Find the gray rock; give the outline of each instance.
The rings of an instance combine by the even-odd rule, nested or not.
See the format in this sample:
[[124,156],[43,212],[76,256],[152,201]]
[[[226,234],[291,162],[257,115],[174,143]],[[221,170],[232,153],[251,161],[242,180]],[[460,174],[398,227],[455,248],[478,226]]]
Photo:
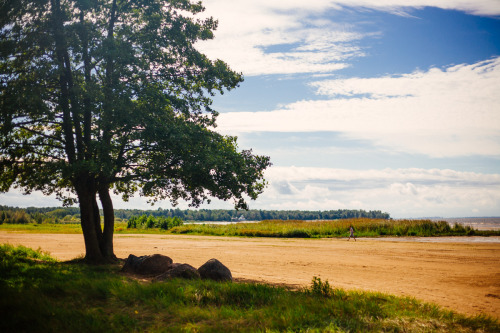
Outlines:
[[168,271],[156,277],[154,281],[160,281],[174,278],[193,279],[200,279],[200,275],[196,268],[188,264],[173,263]]
[[209,279],[217,281],[232,281],[232,275],[230,270],[217,259],[211,259],[197,269],[202,279]]
[[142,275],[156,275],[164,273],[169,270],[173,262],[173,260],[167,256],[159,254],[138,257],[131,254],[127,259],[122,269],[123,273],[124,272],[134,273]]
[[136,268],[140,263],[142,261],[142,257],[138,257],[132,254],[130,254],[126,260],[123,267],[121,271],[124,272],[130,273],[134,273]]

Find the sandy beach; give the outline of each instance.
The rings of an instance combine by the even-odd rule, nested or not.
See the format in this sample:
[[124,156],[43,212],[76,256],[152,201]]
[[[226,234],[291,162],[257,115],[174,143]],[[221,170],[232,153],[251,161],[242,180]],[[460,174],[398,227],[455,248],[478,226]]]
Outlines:
[[[158,253],[170,256],[175,262],[186,263],[198,267],[209,259],[216,258],[230,268],[236,280],[248,280],[299,287],[309,285],[314,275],[328,281],[335,287],[384,292],[396,295],[415,297],[463,313],[474,315],[484,313],[500,319],[500,242],[453,242],[427,242],[368,239],[359,239],[355,242],[344,239],[298,239],[242,238],[160,235],[115,235],[115,252],[118,257],[125,258],[130,254],[141,255]],[[35,249],[40,248],[61,260],[69,260],[84,254],[83,236],[72,234],[29,234],[0,231],[0,243],[21,244]]]

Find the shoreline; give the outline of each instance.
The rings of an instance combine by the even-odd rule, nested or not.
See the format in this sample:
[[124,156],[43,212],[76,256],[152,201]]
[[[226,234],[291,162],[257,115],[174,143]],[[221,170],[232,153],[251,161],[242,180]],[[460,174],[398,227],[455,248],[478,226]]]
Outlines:
[[398,242],[405,242],[428,243],[489,243],[500,244],[500,236],[441,236],[419,237],[409,237],[405,236],[399,237],[387,236],[389,237],[361,237],[356,239],[363,240],[374,240]]

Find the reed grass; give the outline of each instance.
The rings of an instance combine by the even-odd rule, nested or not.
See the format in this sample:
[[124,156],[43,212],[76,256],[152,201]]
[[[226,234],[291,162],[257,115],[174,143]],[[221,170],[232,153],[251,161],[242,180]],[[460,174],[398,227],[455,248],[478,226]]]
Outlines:
[[8,245],[0,245],[0,332],[252,332],[384,332],[429,332],[433,331],[454,332],[499,332],[500,326],[496,319],[484,316],[471,317],[440,309],[435,305],[420,302],[413,298],[392,296],[386,294],[344,290],[335,288],[327,281],[314,278],[311,286],[301,290],[292,290],[282,287],[251,283],[219,283],[211,281],[197,281],[175,280],[154,283],[138,281],[119,273],[120,266],[88,266],[77,262],[58,262],[39,251]]
[[[450,236],[500,236],[500,230],[476,230],[471,227],[458,224],[451,225],[445,221],[417,220],[395,220],[360,218],[326,221],[276,220],[267,220],[256,223],[208,224],[196,223],[179,226],[166,230],[159,228],[127,228],[127,222],[115,222],[115,234],[188,234],[214,236],[270,237],[287,238],[334,238],[349,237],[349,226],[354,226],[356,237],[382,237],[386,236],[425,237]],[[33,233],[82,233],[80,224],[1,224],[0,230]]]
[[500,231],[480,231],[460,224],[456,224],[452,226],[445,221],[417,220],[394,220],[357,218],[328,221],[272,220],[263,221],[258,223],[237,223],[225,225],[209,224],[193,224],[176,227],[170,230],[169,233],[226,236],[268,237],[302,238],[349,237],[349,228],[351,224],[355,230],[355,237],[405,236],[416,236],[420,237],[441,236],[487,236],[500,235]]

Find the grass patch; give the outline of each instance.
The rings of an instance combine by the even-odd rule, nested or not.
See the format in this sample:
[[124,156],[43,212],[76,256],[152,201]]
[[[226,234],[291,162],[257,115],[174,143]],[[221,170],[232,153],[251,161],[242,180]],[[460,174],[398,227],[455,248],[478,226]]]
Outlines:
[[61,224],[45,223],[41,224],[33,223],[28,224],[0,224],[0,230],[17,232],[30,233],[54,233],[77,234],[82,234],[81,224]]
[[139,331],[160,332],[280,332],[284,331],[333,332],[355,332],[406,331],[417,332],[440,331],[472,332],[477,331],[498,332],[500,328],[498,321],[486,316],[469,317],[441,309],[436,306],[420,302],[412,298],[403,298],[377,293],[349,292],[334,288],[328,283],[315,278],[310,288],[294,291],[281,287],[250,283],[218,283],[210,281],[196,281],[174,280],[168,282],[142,283],[121,275],[117,265],[91,266],[72,262],[58,262],[42,253],[21,247],[0,244],[0,312],[2,316],[0,331],[5,332],[29,331],[34,332],[132,332]]
[[[451,225],[445,221],[417,220],[394,220],[361,218],[326,221],[276,220],[267,220],[256,223],[210,224],[199,223],[182,225],[166,230],[159,228],[127,228],[127,222],[115,222],[115,234],[185,234],[215,236],[269,237],[284,238],[337,238],[349,236],[349,226],[353,225],[356,237],[392,237],[397,236],[414,237],[460,236],[500,236],[500,230],[476,230],[471,227],[458,224]],[[0,230],[15,231],[31,233],[82,233],[80,224],[44,224],[6,224],[0,225]]]
[[[69,224],[57,223],[43,223],[41,224],[33,223],[27,224],[0,224],[0,230],[15,232],[32,233],[43,233],[66,234],[82,234],[82,231],[80,223]],[[134,229],[136,228],[127,229],[127,222],[115,222],[115,233],[120,234],[156,234],[165,233],[165,231],[160,229]]]
[[224,225],[208,224],[190,224],[172,228],[168,233],[185,234],[227,236],[268,237],[301,238],[349,237],[349,225],[353,226],[355,230],[355,237],[405,236],[417,236],[421,237],[442,236],[500,236],[500,231],[476,230],[468,226],[457,224],[452,226],[445,221],[436,222],[429,220],[394,220],[357,218],[328,221],[313,221],[269,220],[256,223],[241,223]]

